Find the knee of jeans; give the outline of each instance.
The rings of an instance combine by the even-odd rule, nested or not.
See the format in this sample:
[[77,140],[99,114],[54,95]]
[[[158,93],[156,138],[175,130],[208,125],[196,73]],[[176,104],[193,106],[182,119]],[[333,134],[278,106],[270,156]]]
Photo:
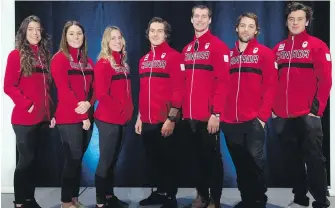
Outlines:
[[77,174],[78,167],[79,169],[81,165],[81,160],[79,159],[74,159],[72,160],[68,160],[65,162],[64,169],[64,174],[65,174],[72,177],[76,175],[74,174]]
[[311,168],[311,164],[313,167],[315,163],[316,163],[320,164],[325,165],[326,159],[320,152],[320,154],[318,153],[312,152],[314,151],[310,151],[305,154],[304,159],[307,165]]
[[34,159],[34,155],[27,155],[23,156],[20,156],[19,159],[18,163],[16,167],[16,169],[23,169],[27,168],[31,165],[32,165]]

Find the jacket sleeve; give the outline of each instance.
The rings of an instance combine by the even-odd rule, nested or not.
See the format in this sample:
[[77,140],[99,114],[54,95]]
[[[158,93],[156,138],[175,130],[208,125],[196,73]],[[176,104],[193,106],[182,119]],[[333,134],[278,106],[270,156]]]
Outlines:
[[21,78],[20,63],[20,56],[19,51],[15,50],[9,54],[7,61],[6,70],[4,80],[4,91],[13,101],[15,105],[22,108],[27,110],[28,111],[29,109],[33,104],[32,100],[31,100],[25,96],[18,86],[20,78]]
[[[62,54],[56,54],[52,60],[51,63],[51,73],[57,89],[58,98],[59,100],[63,99],[67,101],[67,102],[72,109],[73,106],[73,112],[78,105],[79,101],[75,95],[75,93],[70,89],[69,84],[70,81],[68,77],[68,70],[65,66],[64,68],[64,62],[65,64],[67,60],[60,55]],[[88,118],[88,114],[86,113],[84,114],[78,114],[78,117],[80,117],[80,119],[84,120]]]
[[212,61],[214,69],[215,83],[215,90],[213,100],[212,110],[211,114],[222,114],[222,113],[228,90],[227,88],[229,85],[229,69],[230,65],[229,56],[229,51],[228,47],[223,43],[219,43],[221,44],[217,47],[216,47],[212,54]]
[[106,73],[105,63],[103,63],[103,59],[97,62],[97,63],[94,70],[95,76],[94,75],[95,90],[95,94],[96,98],[99,102],[100,103],[105,103],[106,106],[109,106],[113,108],[120,109],[121,106],[115,106],[115,104],[120,103],[115,101],[115,99],[112,94],[113,93],[111,88],[111,93],[110,91],[110,86],[112,79],[112,78],[107,71]]
[[258,118],[264,122],[268,122],[266,121],[271,117],[272,107],[274,100],[277,88],[278,81],[277,80],[277,73],[278,67],[276,61],[276,59],[274,53],[273,54],[271,50],[267,50],[264,54],[262,58],[262,69],[261,67],[262,73],[261,98],[261,104],[260,109],[258,113]]
[[171,103],[171,109],[169,113],[169,116],[177,116],[177,114],[180,110],[181,109],[182,101],[184,93],[183,92],[185,88],[184,83],[185,85],[185,74],[184,72],[185,68],[182,61],[182,55],[176,52],[169,59],[169,64],[168,62],[169,68],[169,72],[171,83],[172,92]]
[[317,82],[317,90],[311,106],[311,113],[318,116],[322,116],[324,112],[329,97],[332,84],[332,71],[331,73],[332,66],[331,57],[329,49],[325,43],[321,41],[321,43],[316,45],[316,47],[312,49],[312,53],[314,68],[314,72],[316,76]]
[[[95,77],[94,73],[94,69],[93,71],[92,80],[90,91],[88,96],[87,101],[89,101],[92,107],[94,105],[96,100],[95,92],[95,88],[94,75]],[[91,66],[92,64],[93,70],[95,67],[93,63],[93,61],[90,61]]]

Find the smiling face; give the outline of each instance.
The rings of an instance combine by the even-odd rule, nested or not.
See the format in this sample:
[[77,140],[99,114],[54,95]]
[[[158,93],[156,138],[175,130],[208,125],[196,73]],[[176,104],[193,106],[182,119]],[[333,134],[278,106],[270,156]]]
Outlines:
[[193,25],[195,31],[199,33],[206,31],[208,29],[211,22],[211,19],[209,15],[209,11],[207,8],[201,9],[203,8],[195,8],[193,11],[193,15],[191,19],[191,21]]
[[306,26],[308,26],[309,22],[306,17],[306,12],[302,10],[295,10],[297,11],[293,11],[288,15],[287,20],[287,24],[289,31],[292,35],[296,35],[299,34],[304,31]]
[[110,50],[114,51],[119,52],[122,50],[123,46],[122,36],[120,31],[115,29],[113,31],[112,29],[110,36],[111,36],[111,40],[109,42],[109,46]]
[[161,44],[165,41],[166,37],[164,25],[163,23],[155,22],[154,22],[150,24],[148,36],[151,44],[151,45],[156,46],[160,45]]
[[41,40],[41,27],[40,23],[33,21],[31,21],[28,25],[26,34],[26,38],[29,43],[29,44],[33,45],[37,45]]
[[80,48],[83,44],[84,39],[84,35],[82,30],[79,26],[75,25],[73,25],[69,27],[66,34],[67,44],[74,48]]
[[251,18],[247,17],[242,17],[238,26],[236,29],[236,31],[238,35],[240,41],[246,43],[255,38],[255,36],[257,33],[257,28],[255,20]]

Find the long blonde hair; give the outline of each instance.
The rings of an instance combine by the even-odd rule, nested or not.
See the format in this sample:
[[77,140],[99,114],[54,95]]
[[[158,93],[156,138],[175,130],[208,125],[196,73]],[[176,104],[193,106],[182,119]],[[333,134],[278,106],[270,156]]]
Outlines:
[[111,33],[113,30],[117,30],[121,33],[122,41],[123,46],[121,52],[123,54],[122,65],[125,66],[127,65],[126,60],[127,62],[126,47],[126,42],[124,38],[120,29],[121,28],[119,28],[115,26],[108,26],[104,31],[101,43],[101,50],[98,56],[98,60],[103,59],[101,58],[106,59],[110,61],[113,67],[117,65],[112,55],[112,52],[110,48],[109,47],[109,43],[111,40]]

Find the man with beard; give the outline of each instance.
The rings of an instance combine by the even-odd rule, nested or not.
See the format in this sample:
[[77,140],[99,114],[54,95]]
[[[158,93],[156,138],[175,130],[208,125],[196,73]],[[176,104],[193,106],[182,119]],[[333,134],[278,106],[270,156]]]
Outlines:
[[237,21],[236,30],[238,37],[234,48],[230,51],[229,90],[224,105],[223,115],[221,117],[221,127],[224,133],[227,145],[236,168],[237,176],[238,188],[241,194],[242,201],[235,205],[236,208],[265,208],[267,200],[266,192],[267,190],[264,177],[264,172],[263,149],[265,137],[264,127],[271,114],[271,110],[277,83],[276,77],[277,73],[277,65],[275,61],[275,57],[271,50],[265,46],[257,42],[256,37],[259,33],[259,29],[258,17],[252,13],[248,12],[240,15]]
[[[219,126],[220,122],[220,114],[225,94],[224,84],[227,82],[229,66],[229,50],[225,43],[211,33],[209,29],[212,12],[206,5],[198,5],[193,7],[191,21],[193,25],[195,33],[194,40],[186,46],[183,50],[185,69],[186,83],[183,101],[182,113],[185,123],[185,131],[190,139],[194,142],[199,170],[197,176],[197,182],[196,186],[199,195],[191,206],[200,208],[205,207],[219,208],[223,182],[223,166],[220,148]],[[208,190],[210,188],[210,197]]]

